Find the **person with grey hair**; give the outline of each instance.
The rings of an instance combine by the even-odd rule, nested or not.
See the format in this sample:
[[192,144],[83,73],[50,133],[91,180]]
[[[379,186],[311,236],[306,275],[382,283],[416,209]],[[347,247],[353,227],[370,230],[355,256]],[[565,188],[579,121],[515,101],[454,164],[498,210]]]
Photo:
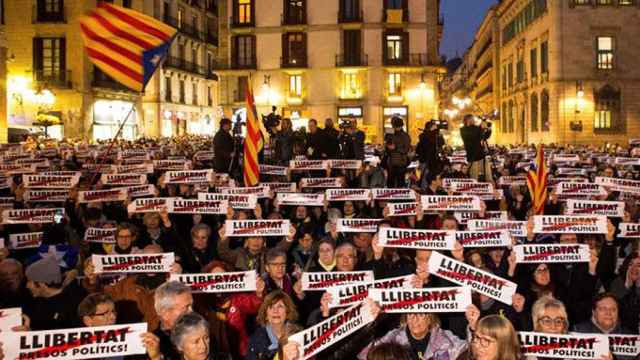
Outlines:
[[168,281],[157,288],[154,295],[154,306],[160,322],[160,326],[153,332],[160,340],[160,349],[162,354],[164,354],[164,360],[172,360],[181,358],[177,350],[173,345],[171,339],[172,333],[178,319],[183,315],[192,311],[193,299],[190,287],[177,281]]
[[31,300],[31,297],[26,288],[23,265],[17,260],[10,258],[0,261],[0,308],[5,308],[29,305],[24,303]]
[[211,238],[212,231],[209,225],[203,223],[199,223],[192,227],[190,234],[190,242],[182,244],[181,257],[185,272],[190,273],[196,273],[201,272],[203,267],[214,259],[216,250]]
[[267,251],[266,258],[266,271],[262,276],[265,283],[265,295],[277,290],[281,290],[290,296],[294,296],[293,287],[293,282],[291,276],[287,272],[287,253],[279,249],[275,248]]
[[173,345],[177,350],[179,354],[179,359],[188,360],[232,360],[231,356],[227,353],[217,352],[212,348],[209,331],[209,323],[200,315],[194,312],[188,312],[179,317],[176,322],[171,335],[171,341]]

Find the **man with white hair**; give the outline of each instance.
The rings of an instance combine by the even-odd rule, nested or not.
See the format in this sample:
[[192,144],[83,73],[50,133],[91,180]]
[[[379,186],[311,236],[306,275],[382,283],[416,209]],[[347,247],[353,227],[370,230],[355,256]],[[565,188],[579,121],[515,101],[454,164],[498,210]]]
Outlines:
[[160,326],[153,332],[160,340],[160,351],[164,356],[164,360],[182,359],[180,354],[171,341],[171,334],[176,322],[182,315],[192,311],[193,298],[189,287],[177,281],[170,281],[164,283],[156,289],[154,296],[154,306],[160,322]]

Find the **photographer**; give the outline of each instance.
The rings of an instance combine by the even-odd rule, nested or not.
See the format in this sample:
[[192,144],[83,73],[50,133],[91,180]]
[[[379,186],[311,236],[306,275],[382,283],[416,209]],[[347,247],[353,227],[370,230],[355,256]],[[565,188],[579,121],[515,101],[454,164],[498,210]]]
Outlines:
[[442,169],[442,165],[439,155],[444,143],[444,139],[439,130],[440,123],[436,120],[432,120],[427,123],[422,133],[420,134],[419,141],[416,148],[416,155],[420,163],[420,167],[422,171],[421,178],[421,188],[425,188],[429,184],[423,184],[426,174],[433,175],[440,173]]
[[469,166],[469,171],[470,177],[480,181],[480,174],[483,174],[483,181],[492,182],[491,163],[484,160],[487,155],[487,145],[486,141],[491,137],[491,124],[485,121],[481,121],[480,125],[476,125],[474,115],[468,114],[463,119],[464,125],[460,130],[461,137],[463,141],[467,159]]
[[391,121],[394,132],[385,137],[385,147],[387,152],[388,186],[392,188],[395,187],[403,187],[405,184],[404,178],[408,164],[409,164],[408,154],[411,146],[411,140],[408,134],[403,129],[403,121],[400,117],[394,116]]
[[364,146],[365,134],[361,131],[357,129],[352,121],[346,120],[340,126],[343,132],[340,136],[339,142],[340,146],[340,154],[342,159],[351,159],[364,160]]
[[213,141],[215,157],[214,158],[214,168],[216,172],[225,173],[230,173],[230,166],[234,150],[234,139],[230,132],[231,131],[232,123],[230,119],[226,118],[222,118],[220,122],[220,128],[214,137]]
[[288,118],[284,118],[281,122],[281,127],[280,131],[276,133],[275,138],[275,146],[274,159],[277,164],[284,166],[288,166],[289,162],[292,158],[293,151],[294,135],[292,128],[292,121]]

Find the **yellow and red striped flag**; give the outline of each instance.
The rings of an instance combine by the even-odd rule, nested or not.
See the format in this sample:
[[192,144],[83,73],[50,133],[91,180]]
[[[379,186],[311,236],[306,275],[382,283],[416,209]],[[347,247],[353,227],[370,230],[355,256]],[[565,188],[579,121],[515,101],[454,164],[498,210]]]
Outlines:
[[537,151],[535,170],[529,170],[527,177],[527,184],[531,197],[534,214],[539,215],[544,214],[544,209],[547,197],[547,184],[548,174],[544,154],[544,147],[539,144]]
[[127,87],[139,92],[143,91],[146,85],[166,55],[172,42],[175,37],[177,30],[149,16],[133,10],[117,6],[104,2],[99,2],[98,7],[80,19],[80,26],[87,53],[91,61],[106,74]]
[[257,185],[259,182],[259,171],[258,154],[262,149],[264,141],[261,134],[260,123],[257,116],[253,94],[251,88],[251,81],[247,78],[246,103],[246,136],[244,142],[244,151],[243,172],[244,184],[249,187]]

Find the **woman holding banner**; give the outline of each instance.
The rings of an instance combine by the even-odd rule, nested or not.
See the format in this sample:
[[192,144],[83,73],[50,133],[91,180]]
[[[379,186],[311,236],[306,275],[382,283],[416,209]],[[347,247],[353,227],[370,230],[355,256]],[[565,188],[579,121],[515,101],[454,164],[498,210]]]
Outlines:
[[300,330],[293,322],[297,321],[298,315],[296,308],[291,298],[284,291],[277,290],[267,295],[258,312],[257,321],[261,326],[254,333],[249,342],[249,350],[245,359],[250,360],[271,360],[278,352],[281,340],[285,340],[288,336]]
[[475,331],[472,336],[470,348],[456,359],[461,360],[515,360],[522,359],[520,352],[520,347],[516,333],[510,321],[503,317],[498,315],[489,315],[479,320]]

